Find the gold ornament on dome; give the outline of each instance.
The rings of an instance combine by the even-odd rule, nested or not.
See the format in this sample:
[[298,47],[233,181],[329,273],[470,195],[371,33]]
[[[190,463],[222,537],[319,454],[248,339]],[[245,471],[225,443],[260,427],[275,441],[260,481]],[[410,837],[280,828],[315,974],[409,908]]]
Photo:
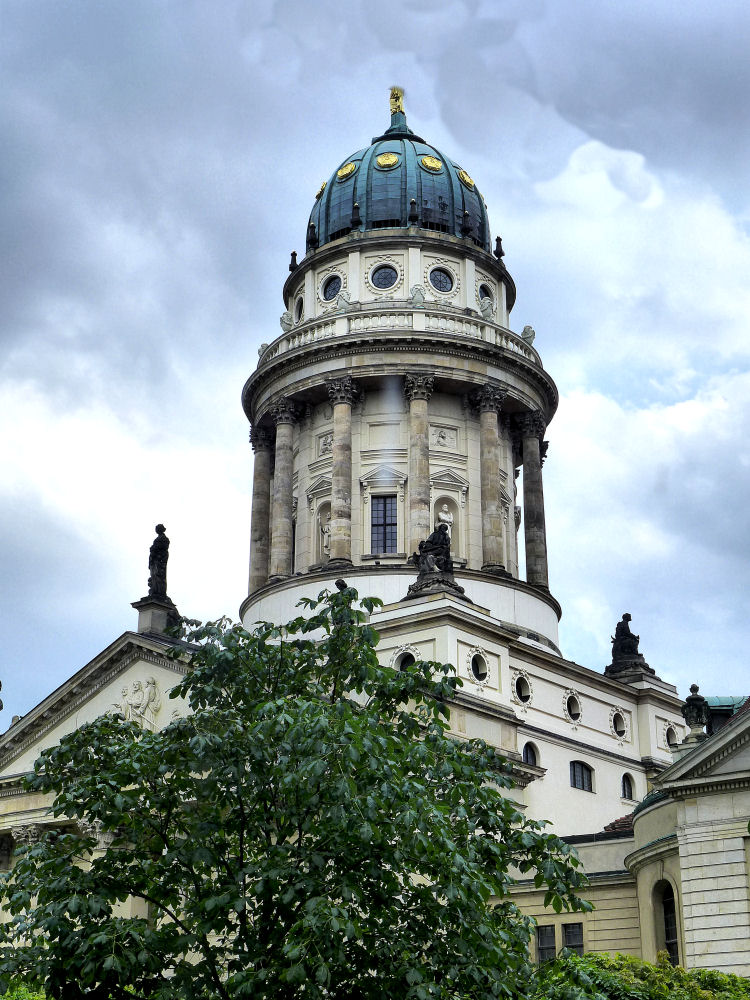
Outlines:
[[442,161],[437,158],[430,155],[426,155],[421,158],[421,163],[423,167],[432,172],[439,172],[443,167]]
[[376,161],[377,165],[382,168],[390,168],[396,165],[400,161],[397,155],[391,152],[387,152],[377,156]]
[[403,98],[404,94],[403,88],[395,86],[391,88],[390,95],[390,106],[391,114],[402,113],[404,112]]
[[350,161],[339,169],[337,172],[337,177],[339,180],[343,180],[350,176],[356,169],[356,165],[354,162]]
[[316,200],[319,200],[323,193],[326,187],[327,182],[324,180],[322,183],[315,196]]
[[463,183],[470,189],[474,189],[475,185],[474,181],[471,177],[465,170],[462,169],[458,171],[458,176],[462,183]]

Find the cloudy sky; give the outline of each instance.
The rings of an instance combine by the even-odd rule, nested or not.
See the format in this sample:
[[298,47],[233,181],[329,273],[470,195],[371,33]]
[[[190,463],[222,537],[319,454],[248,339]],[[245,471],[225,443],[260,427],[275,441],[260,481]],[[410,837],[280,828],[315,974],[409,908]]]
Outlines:
[[614,4],[593,0],[211,0],[0,0],[0,599],[4,719],[23,713],[137,620],[128,603],[144,595],[154,523],[164,521],[171,539],[170,592],[182,612],[200,618],[236,613],[247,586],[251,453],[238,396],[262,343],[276,337],[290,249],[301,251],[313,194],[338,163],[388,124],[388,86],[404,85],[410,125],[469,169],[484,195],[519,291],[512,327],[535,326],[539,351],[562,392],[545,468],[551,587],[564,606],[561,640],[566,655],[598,670],[608,662],[613,625],[628,609],[649,663],[684,694],[694,680],[704,693],[750,693],[746,583],[750,543],[750,205],[747,180],[750,7],[744,0],[691,4],[651,0]]

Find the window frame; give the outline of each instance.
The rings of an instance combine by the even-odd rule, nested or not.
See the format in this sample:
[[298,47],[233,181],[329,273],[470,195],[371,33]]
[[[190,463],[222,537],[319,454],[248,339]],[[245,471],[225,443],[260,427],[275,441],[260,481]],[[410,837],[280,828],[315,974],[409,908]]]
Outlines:
[[[592,793],[594,792],[594,769],[584,761],[578,760],[570,760],[570,784],[572,788]],[[579,774],[581,783],[579,785]]]
[[[567,922],[562,924],[562,946],[578,955],[584,955],[584,931],[583,922]],[[572,941],[568,939],[575,934],[576,940]]]
[[[555,924],[550,924],[542,925],[538,924],[536,928],[535,943],[536,943],[537,963],[540,965],[553,960],[556,956],[557,952],[556,941],[556,929]],[[543,936],[548,939],[546,944],[542,945],[541,940]],[[550,937],[552,942],[550,947],[549,941]]]
[[[370,501],[370,550],[373,555],[391,555],[398,553],[398,531],[399,527],[398,508],[398,495],[394,493],[379,493],[371,496]],[[376,512],[382,511],[382,523],[376,523]]]

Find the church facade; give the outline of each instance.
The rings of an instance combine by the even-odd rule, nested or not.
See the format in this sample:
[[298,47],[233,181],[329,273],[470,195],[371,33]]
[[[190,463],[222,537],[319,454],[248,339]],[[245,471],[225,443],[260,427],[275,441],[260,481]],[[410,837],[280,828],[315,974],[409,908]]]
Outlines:
[[[295,617],[299,598],[315,596],[342,576],[361,593],[384,601],[371,620],[381,635],[380,660],[398,669],[422,658],[453,663],[463,682],[450,717],[457,738],[480,737],[500,748],[512,765],[518,799],[527,812],[576,845],[589,875],[593,913],[569,916],[547,913],[532,886],[520,888],[520,904],[538,919],[536,958],[543,959],[561,949],[631,953],[652,960],[662,948],[678,963],[750,973],[750,897],[747,825],[750,812],[743,755],[750,714],[738,713],[711,740],[687,724],[677,692],[646,663],[626,614],[615,630],[612,663],[601,672],[564,659],[557,637],[561,608],[549,590],[543,488],[544,434],[558,407],[558,391],[534,345],[534,330],[512,331],[510,316],[516,292],[499,239],[491,241],[488,212],[478,185],[466,169],[409,129],[399,90],[393,89],[389,125],[373,142],[342,160],[314,197],[302,260],[293,255],[283,289],[282,334],[260,348],[258,363],[242,391],[254,455],[249,589],[240,611],[244,624]],[[114,709],[146,727],[158,727],[186,708],[165,697],[182,665],[164,658],[165,628],[176,612],[161,584],[157,546],[148,596],[136,603],[139,631],[125,634],[0,737],[0,836],[6,865],[15,843],[30,841],[49,822],[45,803],[23,793],[20,782],[39,752],[85,720]],[[727,919],[738,933],[728,949]],[[728,889],[733,905],[720,909]]]

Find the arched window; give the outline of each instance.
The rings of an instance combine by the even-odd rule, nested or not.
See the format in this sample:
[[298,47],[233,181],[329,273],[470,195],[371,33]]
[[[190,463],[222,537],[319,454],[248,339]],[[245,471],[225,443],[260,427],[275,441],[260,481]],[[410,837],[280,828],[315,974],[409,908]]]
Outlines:
[[678,743],[677,737],[676,730],[671,726],[667,728],[666,737],[667,743],[670,749],[676,748]]
[[631,800],[634,798],[633,789],[633,784],[631,776],[627,773],[625,773],[622,778],[621,789],[621,794],[622,798]]
[[668,954],[670,963],[675,966],[679,964],[679,952],[676,911],[674,891],[670,883],[666,881],[661,881],[656,884],[653,891],[654,901],[653,910],[656,922],[655,930],[658,950],[665,950]]
[[585,763],[581,761],[570,761],[570,781],[571,787],[590,792],[593,792],[593,770]]
[[525,764],[536,766],[538,761],[538,757],[536,749],[532,743],[526,743],[523,748],[522,753],[522,759]]
[[399,670],[405,671],[416,662],[414,655],[408,652],[406,652],[399,658],[398,665]]

